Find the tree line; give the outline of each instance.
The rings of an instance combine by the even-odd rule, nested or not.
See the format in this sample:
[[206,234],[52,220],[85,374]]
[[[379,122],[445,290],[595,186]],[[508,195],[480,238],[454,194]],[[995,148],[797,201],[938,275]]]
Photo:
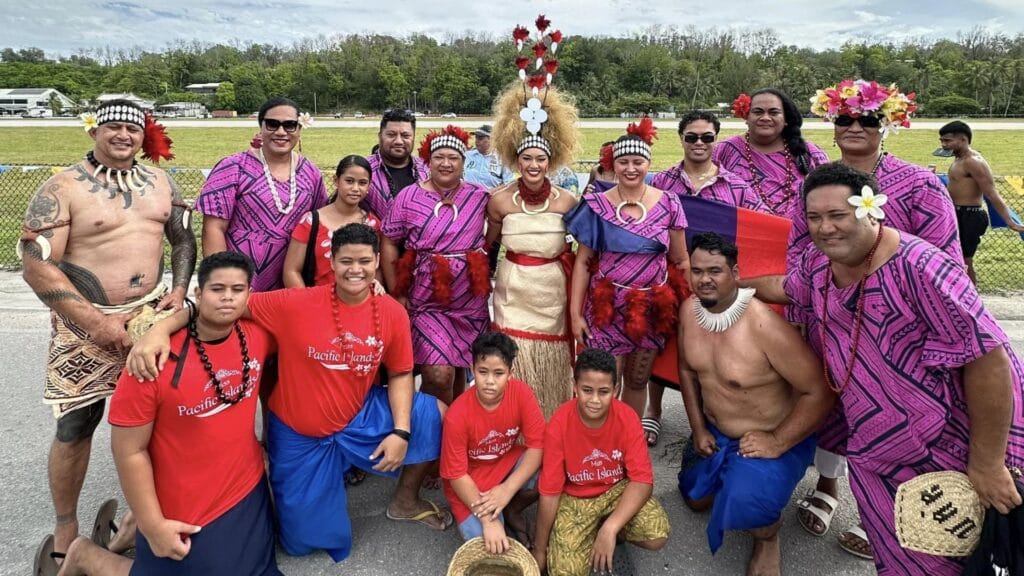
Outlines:
[[[50,59],[40,48],[0,49],[0,87],[56,88],[78,102],[106,92],[129,92],[161,102],[204,101],[213,108],[252,112],[269,96],[286,95],[306,109],[317,113],[379,111],[391,107],[464,114],[487,113],[495,96],[517,73],[511,39],[469,35],[438,40],[427,36],[350,35],[307,39],[288,47],[256,43],[214,44],[181,41],[160,51],[101,48]],[[631,38],[569,37],[558,50],[558,85],[576,95],[582,116],[604,116],[638,112],[716,107],[720,103],[731,103],[737,94],[766,86],[782,88],[802,105],[816,90],[848,77],[897,83],[905,92],[916,92],[922,115],[1024,115],[1024,33],[1011,37],[977,28],[951,39],[889,43],[849,43],[822,51],[783,44],[771,29],[743,32],[655,26]],[[184,91],[187,84],[224,82],[216,95],[205,97]]]

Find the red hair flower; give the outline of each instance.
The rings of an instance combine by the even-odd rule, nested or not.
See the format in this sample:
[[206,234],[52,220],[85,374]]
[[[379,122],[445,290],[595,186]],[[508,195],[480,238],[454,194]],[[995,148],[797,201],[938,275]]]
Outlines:
[[736,118],[745,119],[749,114],[751,106],[751,97],[745,93],[741,93],[732,103],[732,110],[733,114]]

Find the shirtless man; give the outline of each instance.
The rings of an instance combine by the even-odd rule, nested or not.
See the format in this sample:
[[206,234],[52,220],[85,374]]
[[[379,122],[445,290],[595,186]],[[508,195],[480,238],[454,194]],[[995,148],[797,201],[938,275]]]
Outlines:
[[1004,200],[995,188],[991,169],[981,154],[971,148],[972,132],[966,122],[954,121],[943,126],[939,131],[942,149],[952,151],[955,158],[948,172],[948,190],[955,206],[962,250],[969,277],[976,284],[976,277],[972,262],[981,238],[988,227],[989,221],[982,199],[983,195],[1012,230],[1024,233],[1024,226],[1014,221]]
[[[23,278],[50,309],[54,328],[49,353],[44,402],[52,407],[57,420],[56,436],[49,453],[48,476],[56,518],[54,550],[62,554],[79,534],[77,507],[89,460],[92,434],[102,417],[106,398],[112,394],[131,343],[125,325],[145,304],[154,305],[157,310],[181,307],[196,260],[196,243],[178,187],[163,170],[135,163],[135,156],[143,146],[146,119],[142,110],[128,101],[110,101],[96,111],[98,126],[88,131],[95,144],[85,160],[47,179],[29,202],[18,247],[23,254]],[[168,293],[162,282],[164,235],[172,246],[173,289]]]
[[680,337],[680,379],[685,408],[693,431],[693,447],[686,453],[678,484],[687,505],[698,511],[713,508],[706,533],[713,553],[721,546],[724,530],[749,530],[755,539],[747,575],[778,575],[782,571],[778,535],[781,513],[814,456],[815,439],[812,433],[821,425],[836,400],[823,381],[821,363],[793,326],[753,296],[753,290],[738,288],[737,248],[717,233],[695,235],[690,244],[690,283],[695,293],[681,306]]

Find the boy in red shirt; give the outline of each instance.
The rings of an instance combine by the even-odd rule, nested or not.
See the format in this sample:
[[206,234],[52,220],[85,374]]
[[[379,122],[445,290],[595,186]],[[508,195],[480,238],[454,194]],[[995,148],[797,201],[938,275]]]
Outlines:
[[172,361],[155,381],[140,382],[123,371],[110,405],[111,443],[124,495],[137,521],[135,562],[99,547],[83,536],[76,539],[69,548],[59,574],[66,575],[118,576],[130,574],[166,575],[248,574],[266,576],[280,575],[276,562],[270,503],[261,450],[254,432],[259,382],[266,356],[274,349],[274,339],[254,322],[240,319],[248,301],[253,265],[245,255],[224,251],[205,258],[198,270],[198,314],[171,337]]
[[659,550],[666,542],[671,528],[665,511],[653,496],[653,470],[639,417],[628,405],[616,399],[618,391],[615,357],[604,351],[588,347],[578,356],[574,372],[574,399],[560,405],[546,427],[542,469],[539,482],[540,501],[538,508],[534,555],[542,571],[546,566],[549,576],[586,576],[593,571],[611,571],[616,538],[621,532],[625,540],[647,550]]
[[502,517],[513,533],[529,547],[527,526],[522,510],[537,500],[534,477],[541,463],[545,421],[537,400],[528,384],[510,377],[511,367],[518,351],[514,341],[501,332],[488,332],[479,336],[471,346],[474,377],[473,393],[460,395],[449,408],[445,416],[442,436],[441,477],[445,480],[444,491],[464,539],[483,536],[487,550],[498,555],[510,548]]

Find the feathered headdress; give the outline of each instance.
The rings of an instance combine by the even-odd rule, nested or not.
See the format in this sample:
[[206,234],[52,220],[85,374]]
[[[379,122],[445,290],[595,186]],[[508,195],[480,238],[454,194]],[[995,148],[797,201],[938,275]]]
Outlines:
[[617,139],[613,146],[613,158],[629,155],[639,155],[649,160],[651,159],[651,146],[657,137],[657,130],[651,118],[642,118],[639,123],[630,123],[626,130],[627,134]]
[[165,127],[154,120],[153,115],[130,103],[116,101],[109,104],[101,105],[95,113],[88,113],[80,115],[85,130],[89,131],[109,122],[122,122],[134,124],[143,128],[143,140],[142,144],[143,158],[158,164],[161,159],[171,160],[175,157],[171,151],[173,141],[167,136]]
[[154,120],[151,114],[147,113],[145,116],[144,137],[142,145],[143,158],[158,164],[161,159],[171,160],[175,157],[171,150],[173,142],[167,134],[164,126]]
[[[541,14],[535,21],[538,36],[530,46],[534,59],[521,55],[530,40],[530,32],[524,26],[516,26],[512,35],[518,51],[514,61],[520,79],[509,85],[495,100],[494,109],[495,122],[492,138],[495,148],[505,165],[514,168],[519,154],[527,148],[539,148],[549,154],[551,170],[571,163],[579,151],[577,124],[578,116],[573,102],[551,85],[559,65],[554,56],[564,38],[560,30],[549,31],[551,22]],[[527,71],[531,63],[535,66],[532,76]]]
[[455,150],[464,157],[467,151],[470,134],[461,128],[450,124],[440,131],[430,131],[421,143],[418,151],[420,158],[426,162],[429,162],[431,155],[440,148],[449,148]]
[[817,90],[815,96],[811,98],[811,112],[827,121],[832,121],[839,116],[850,116],[855,118],[866,115],[876,115],[882,122],[882,129],[910,127],[910,116],[916,109],[916,93],[903,94],[894,83],[888,86],[880,85],[876,81],[852,80],[848,79],[822,90]]

